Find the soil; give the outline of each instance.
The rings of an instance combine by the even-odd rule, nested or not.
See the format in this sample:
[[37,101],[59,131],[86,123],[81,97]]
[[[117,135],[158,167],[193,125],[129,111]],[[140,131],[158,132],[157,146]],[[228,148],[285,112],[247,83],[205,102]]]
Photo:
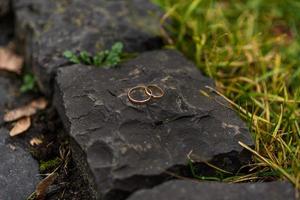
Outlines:
[[[51,106],[49,108],[35,116],[33,120],[33,125],[25,137],[35,137],[42,138],[43,143],[40,145],[34,147],[30,147],[30,151],[34,157],[40,162],[45,161],[56,159],[60,160],[59,169],[57,170],[58,176],[54,184],[50,187],[48,191],[47,200],[57,200],[61,199],[74,200],[81,200],[90,199],[89,191],[88,190],[87,185],[81,176],[79,171],[76,166],[72,160],[69,147],[68,138],[64,132],[63,128],[55,110]],[[40,172],[44,174],[53,172],[57,166],[53,166],[55,167],[50,167],[44,171]],[[26,143],[29,144],[29,141]]]

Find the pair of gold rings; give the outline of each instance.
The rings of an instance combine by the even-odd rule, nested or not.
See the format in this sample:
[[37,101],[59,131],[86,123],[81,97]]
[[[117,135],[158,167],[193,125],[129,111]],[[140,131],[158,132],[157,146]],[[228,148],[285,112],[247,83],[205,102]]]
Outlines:
[[[143,85],[139,85],[130,89],[127,94],[128,98],[132,103],[137,104],[144,104],[148,102],[153,99],[159,99],[163,97],[164,96],[164,92],[159,86],[155,85],[146,85],[148,86]],[[139,98],[134,95],[135,93],[139,93],[139,96],[143,96]]]

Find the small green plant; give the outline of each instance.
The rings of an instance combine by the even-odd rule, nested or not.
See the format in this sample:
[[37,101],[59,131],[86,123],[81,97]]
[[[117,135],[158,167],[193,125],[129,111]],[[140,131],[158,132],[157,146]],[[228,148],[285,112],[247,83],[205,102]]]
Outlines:
[[28,74],[30,73],[23,75],[23,82],[20,88],[20,91],[23,93],[30,92],[28,91],[33,91],[37,88],[37,84],[35,76],[32,74]]
[[123,44],[120,42],[116,42],[111,48],[110,50],[106,50],[99,52],[94,55],[92,55],[86,51],[83,51],[77,54],[71,51],[66,51],[64,52],[64,56],[71,62],[75,64],[79,64],[92,65],[99,67],[113,67],[117,65],[121,60],[121,56],[123,49]]

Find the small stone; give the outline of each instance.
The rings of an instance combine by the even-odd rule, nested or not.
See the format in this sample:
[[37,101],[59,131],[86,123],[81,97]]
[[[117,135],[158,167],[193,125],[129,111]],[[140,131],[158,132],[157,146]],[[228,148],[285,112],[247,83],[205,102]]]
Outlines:
[[173,180],[175,181],[170,181],[155,187],[151,189],[138,191],[128,198],[128,200],[164,200],[168,199],[177,200],[184,200],[182,199],[191,200],[213,200],[211,199],[220,200],[278,200],[296,200],[295,195],[295,191],[292,185],[288,183],[284,182],[253,183],[231,184],[226,183],[208,182],[202,182],[179,180]]
[[[248,164],[251,159],[250,154],[244,154],[243,148],[237,143],[240,141],[248,145],[253,145],[248,129],[235,112],[231,110],[224,100],[212,93],[210,98],[201,94],[199,90],[206,90],[206,86],[213,87],[213,80],[203,76],[195,66],[176,51],[161,50],[141,54],[135,59],[111,69],[101,69],[90,66],[79,65],[62,68],[58,70],[55,93],[55,105],[67,130],[71,137],[74,159],[90,181],[91,186],[100,199],[122,199],[132,192],[142,188],[152,187],[170,178],[166,173],[170,171],[180,175],[187,167],[189,160],[188,155],[194,160],[200,162],[210,162],[223,169],[235,172],[244,164]],[[142,84],[156,84],[164,90],[165,94],[161,99],[156,99],[145,105],[134,105],[127,99],[127,92],[130,88]],[[200,173],[207,173],[205,169]]]
[[7,200],[22,200],[27,199],[28,196],[35,191],[35,187],[39,180],[39,170],[37,161],[34,160],[29,152],[23,149],[22,147],[15,144],[10,144],[8,136],[8,132],[5,128],[0,128],[0,163],[0,199]]

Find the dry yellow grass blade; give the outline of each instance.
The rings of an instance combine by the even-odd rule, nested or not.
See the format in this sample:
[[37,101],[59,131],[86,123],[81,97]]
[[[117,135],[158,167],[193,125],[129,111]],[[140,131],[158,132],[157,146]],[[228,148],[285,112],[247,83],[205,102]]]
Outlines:
[[294,177],[293,177],[278,165],[275,163],[274,163],[266,158],[260,155],[259,153],[252,149],[248,146],[245,144],[241,142],[239,142],[240,145],[252,153],[256,156],[262,161],[275,170],[277,170],[282,174],[290,181],[294,184],[296,184],[296,181]]
[[19,74],[21,73],[23,62],[24,61],[23,57],[17,55],[9,48],[0,48],[0,70],[4,70],[12,72]]
[[257,121],[261,121],[269,124],[273,124],[272,123],[263,118],[252,114],[246,111],[246,110],[235,103],[219,92],[215,89],[209,86],[207,86],[205,87],[214,92],[223,98],[233,106],[237,109],[243,114],[249,117],[250,118],[252,118]]
[[283,112],[283,107],[281,104],[280,108],[281,110],[279,118],[276,126],[272,134],[273,137],[272,142],[274,138],[275,139],[278,133],[280,127],[281,127]]
[[30,117],[26,117],[19,119],[14,125],[14,126],[10,131],[10,133],[9,133],[12,137],[20,134],[23,133],[29,129],[31,125],[31,122]]
[[193,150],[192,152],[191,150],[187,156],[188,159],[193,163],[204,163],[210,167],[216,170],[217,171],[219,171],[226,174],[232,174],[232,172],[227,171],[220,168],[215,165],[212,164],[206,161],[204,161],[198,157],[199,156],[193,154]]
[[38,110],[42,110],[45,109],[48,103],[45,98],[40,98],[38,99],[33,101],[26,105],[12,110],[8,112],[4,115],[4,120],[5,122],[9,122],[14,121],[23,117],[28,117],[34,115]]

